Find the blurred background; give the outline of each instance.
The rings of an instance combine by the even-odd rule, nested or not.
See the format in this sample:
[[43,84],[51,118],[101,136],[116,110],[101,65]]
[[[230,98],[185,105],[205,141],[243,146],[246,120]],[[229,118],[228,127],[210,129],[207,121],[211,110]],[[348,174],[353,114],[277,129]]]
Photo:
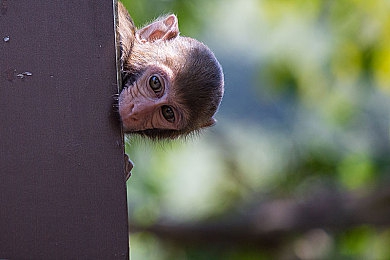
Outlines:
[[206,43],[215,53],[224,68],[225,78],[225,95],[217,117],[217,125],[190,139],[155,144],[137,137],[127,137],[126,150],[135,164],[132,176],[127,183],[131,254],[132,259],[173,260],[222,259],[226,260],[267,259],[390,259],[390,9],[390,0],[197,0],[130,0],[123,1],[138,27],[165,13],[177,13],[181,35],[194,37]]

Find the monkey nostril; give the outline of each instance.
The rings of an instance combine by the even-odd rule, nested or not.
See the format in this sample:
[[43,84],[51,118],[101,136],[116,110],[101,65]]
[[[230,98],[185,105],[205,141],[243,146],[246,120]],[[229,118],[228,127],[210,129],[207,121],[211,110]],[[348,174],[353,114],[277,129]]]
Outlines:
[[131,104],[129,107],[129,113],[131,113],[132,112],[134,108],[134,104]]
[[134,122],[140,121],[139,120],[138,112],[134,109],[135,107],[134,103],[133,105],[132,103],[129,107],[128,113],[129,115],[130,120]]

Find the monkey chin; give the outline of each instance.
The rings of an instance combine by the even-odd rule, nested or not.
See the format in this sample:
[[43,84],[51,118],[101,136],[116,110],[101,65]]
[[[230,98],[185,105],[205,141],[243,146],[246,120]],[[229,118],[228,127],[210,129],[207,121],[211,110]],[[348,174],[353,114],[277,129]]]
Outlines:
[[122,115],[120,114],[123,130],[124,132],[129,133],[136,131],[137,131],[136,123],[135,125],[134,122],[132,122],[131,118],[125,115]]

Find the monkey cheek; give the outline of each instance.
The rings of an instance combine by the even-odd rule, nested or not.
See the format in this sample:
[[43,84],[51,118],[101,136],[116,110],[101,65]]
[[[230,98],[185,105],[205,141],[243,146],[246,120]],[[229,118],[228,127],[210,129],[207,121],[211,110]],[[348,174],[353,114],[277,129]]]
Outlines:
[[136,128],[131,124],[132,123],[125,120],[124,122],[122,119],[122,126],[124,131],[127,132],[132,132],[136,131]]
[[139,130],[139,127],[137,121],[133,120],[133,118],[126,115],[124,116],[121,115],[122,123],[122,124],[124,131],[129,132],[133,132]]
[[135,122],[131,116],[131,113],[126,112],[126,109],[119,112],[122,123],[122,125],[125,131],[136,131],[137,125],[136,120]]

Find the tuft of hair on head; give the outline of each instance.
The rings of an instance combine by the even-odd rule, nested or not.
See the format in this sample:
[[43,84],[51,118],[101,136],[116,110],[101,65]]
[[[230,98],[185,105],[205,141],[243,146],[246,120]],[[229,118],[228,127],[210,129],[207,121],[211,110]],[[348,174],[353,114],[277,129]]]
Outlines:
[[202,129],[214,125],[216,121],[214,116],[218,109],[224,93],[224,78],[222,68],[212,51],[204,44],[192,38],[182,37],[181,43],[183,50],[183,56],[182,60],[184,61],[176,75],[174,82],[179,100],[183,103],[184,107],[190,108],[188,111],[188,125],[182,131],[185,133],[190,132],[195,129]]

